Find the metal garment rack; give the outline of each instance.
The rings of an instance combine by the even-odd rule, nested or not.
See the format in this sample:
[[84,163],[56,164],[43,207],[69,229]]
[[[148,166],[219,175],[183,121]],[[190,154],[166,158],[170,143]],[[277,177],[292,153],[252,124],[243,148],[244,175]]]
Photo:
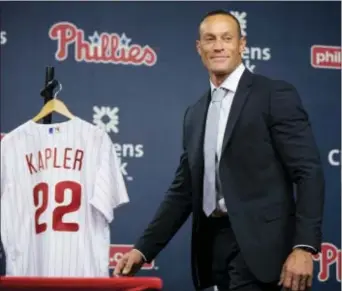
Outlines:
[[[47,66],[45,72],[45,85],[43,89],[41,90],[40,94],[44,99],[44,105],[48,102],[53,99],[53,94],[54,90],[59,84],[59,83],[55,78],[55,71],[54,67],[50,66]],[[43,123],[46,124],[51,124],[52,122],[52,114],[49,114],[43,118]]]

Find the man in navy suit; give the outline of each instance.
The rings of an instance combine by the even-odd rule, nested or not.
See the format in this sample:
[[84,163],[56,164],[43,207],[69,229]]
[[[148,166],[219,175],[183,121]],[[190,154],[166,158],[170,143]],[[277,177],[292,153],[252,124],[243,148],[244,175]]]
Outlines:
[[183,151],[175,177],[154,218],[132,250],[123,257],[116,268],[114,275],[134,275],[145,261],[149,262],[157,256],[192,213],[193,217],[192,232],[192,274],[196,290],[216,285],[219,290],[279,290],[283,287],[293,290],[307,290],[312,285],[313,267],[312,254],[320,251],[322,235],[321,230],[324,199],[324,180],[321,162],[308,117],[295,88],[287,82],[273,80],[246,70],[241,60],[246,42],[236,18],[224,11],[214,11],[205,16],[200,24],[197,50],[210,76],[210,88],[199,101],[187,108],[183,125]]

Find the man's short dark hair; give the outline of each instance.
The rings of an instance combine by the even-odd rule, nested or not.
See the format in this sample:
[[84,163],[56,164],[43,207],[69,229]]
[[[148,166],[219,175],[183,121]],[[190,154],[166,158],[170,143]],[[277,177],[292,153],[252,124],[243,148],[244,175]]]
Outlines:
[[236,23],[237,24],[239,37],[243,36],[242,35],[241,31],[241,27],[239,21],[234,15],[227,11],[223,9],[217,9],[219,10],[215,10],[211,11],[208,13],[201,19],[200,24],[207,18],[211,16],[220,15],[225,15],[231,17]]

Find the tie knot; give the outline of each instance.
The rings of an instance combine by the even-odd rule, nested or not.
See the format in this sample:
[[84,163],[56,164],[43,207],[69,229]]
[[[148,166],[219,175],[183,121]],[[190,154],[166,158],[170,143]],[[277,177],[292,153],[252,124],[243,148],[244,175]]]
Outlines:
[[224,88],[220,87],[218,88],[217,88],[213,91],[212,98],[212,102],[221,102],[225,95],[226,91]]

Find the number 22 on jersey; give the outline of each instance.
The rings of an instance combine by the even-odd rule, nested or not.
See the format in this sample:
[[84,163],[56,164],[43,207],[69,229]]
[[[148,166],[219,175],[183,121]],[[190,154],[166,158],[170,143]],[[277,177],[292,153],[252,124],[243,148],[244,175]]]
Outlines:
[[[46,231],[48,227],[51,227],[53,231],[74,232],[77,232],[79,228],[79,224],[75,222],[63,222],[63,215],[77,211],[81,205],[81,184],[73,181],[62,181],[57,183],[54,187],[49,187],[48,183],[42,182],[37,184],[33,189],[33,196],[34,204],[36,208],[35,213],[35,228],[36,234],[42,233]],[[63,203],[65,199],[65,194],[66,190],[71,190],[71,202],[67,205],[56,206],[52,213],[52,226],[48,226],[47,222],[39,222],[40,217],[46,210],[48,206],[48,199],[54,199],[57,204]]]

